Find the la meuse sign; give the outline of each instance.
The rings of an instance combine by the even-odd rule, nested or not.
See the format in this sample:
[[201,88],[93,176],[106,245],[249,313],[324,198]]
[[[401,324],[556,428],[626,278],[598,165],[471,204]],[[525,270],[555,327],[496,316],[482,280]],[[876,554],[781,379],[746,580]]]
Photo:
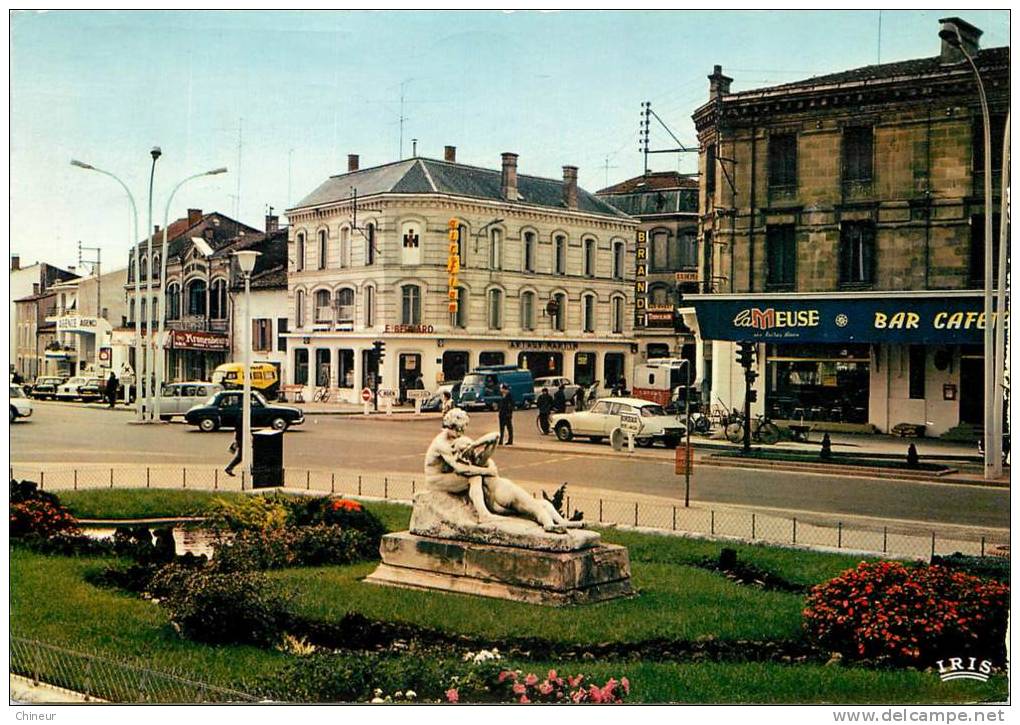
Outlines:
[[701,339],[738,341],[825,343],[976,344],[982,344],[985,321],[982,297],[975,295],[916,298],[843,298],[761,299],[689,300],[686,304],[695,308]]

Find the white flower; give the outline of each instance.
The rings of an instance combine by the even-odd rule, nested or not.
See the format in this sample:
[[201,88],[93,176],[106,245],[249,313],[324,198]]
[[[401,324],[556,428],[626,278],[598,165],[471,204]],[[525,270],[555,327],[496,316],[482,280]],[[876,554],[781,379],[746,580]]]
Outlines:
[[407,690],[404,694],[407,699],[415,699],[416,697],[416,692],[412,690]]
[[370,701],[372,703],[384,703],[385,701],[381,698],[377,696]]
[[394,693],[393,697],[397,699],[401,699],[404,695],[402,691],[398,691]]
[[373,692],[374,696],[376,697],[380,697],[383,693],[382,689],[378,688],[375,688]]

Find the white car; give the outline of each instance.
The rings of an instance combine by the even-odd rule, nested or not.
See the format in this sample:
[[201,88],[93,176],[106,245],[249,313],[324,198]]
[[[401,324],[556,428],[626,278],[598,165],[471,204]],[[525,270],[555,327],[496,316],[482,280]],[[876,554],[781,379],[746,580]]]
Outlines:
[[685,429],[679,418],[668,414],[660,404],[641,399],[626,397],[610,397],[598,400],[589,410],[552,415],[550,421],[559,441],[569,441],[576,437],[586,437],[595,442],[599,442],[611,436],[614,430],[621,427],[621,414],[628,413],[639,416],[642,426],[640,433],[635,435],[635,444],[648,447],[660,441],[668,448],[675,448],[683,438]]
[[221,385],[201,381],[164,384],[160,399],[160,420],[168,421],[174,416],[184,416],[191,408],[203,403],[216,393],[223,389]]
[[572,405],[578,390],[581,386],[572,383],[568,378],[560,376],[554,376],[550,377],[543,377],[534,379],[534,390],[536,398],[540,395],[543,387],[548,388],[549,394],[554,396],[560,384],[565,386],[565,394],[567,403]]
[[14,384],[10,384],[10,423],[12,423],[18,418],[31,417],[33,410],[32,402],[27,396],[22,386]]
[[76,375],[57,387],[55,397],[64,400],[74,399],[87,400],[97,400],[101,398],[104,389],[105,381],[95,378]]

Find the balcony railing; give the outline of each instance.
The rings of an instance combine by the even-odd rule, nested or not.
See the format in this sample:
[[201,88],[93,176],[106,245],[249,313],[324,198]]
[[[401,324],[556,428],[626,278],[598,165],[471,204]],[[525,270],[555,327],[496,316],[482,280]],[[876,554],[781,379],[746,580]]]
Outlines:
[[166,327],[171,330],[192,331],[219,332],[224,333],[229,331],[230,323],[228,319],[208,319],[207,317],[195,315],[187,315],[177,319],[171,319],[166,321]]

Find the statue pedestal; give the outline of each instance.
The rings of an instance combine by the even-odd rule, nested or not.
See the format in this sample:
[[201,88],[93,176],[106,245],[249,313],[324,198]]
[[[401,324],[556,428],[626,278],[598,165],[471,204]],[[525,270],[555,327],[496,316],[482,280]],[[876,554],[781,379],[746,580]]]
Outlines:
[[548,551],[467,541],[426,537],[407,532],[384,535],[380,548],[382,563],[365,581],[383,585],[471,594],[544,605],[561,605],[597,602],[633,594],[627,548],[618,545],[600,544],[573,551]]

